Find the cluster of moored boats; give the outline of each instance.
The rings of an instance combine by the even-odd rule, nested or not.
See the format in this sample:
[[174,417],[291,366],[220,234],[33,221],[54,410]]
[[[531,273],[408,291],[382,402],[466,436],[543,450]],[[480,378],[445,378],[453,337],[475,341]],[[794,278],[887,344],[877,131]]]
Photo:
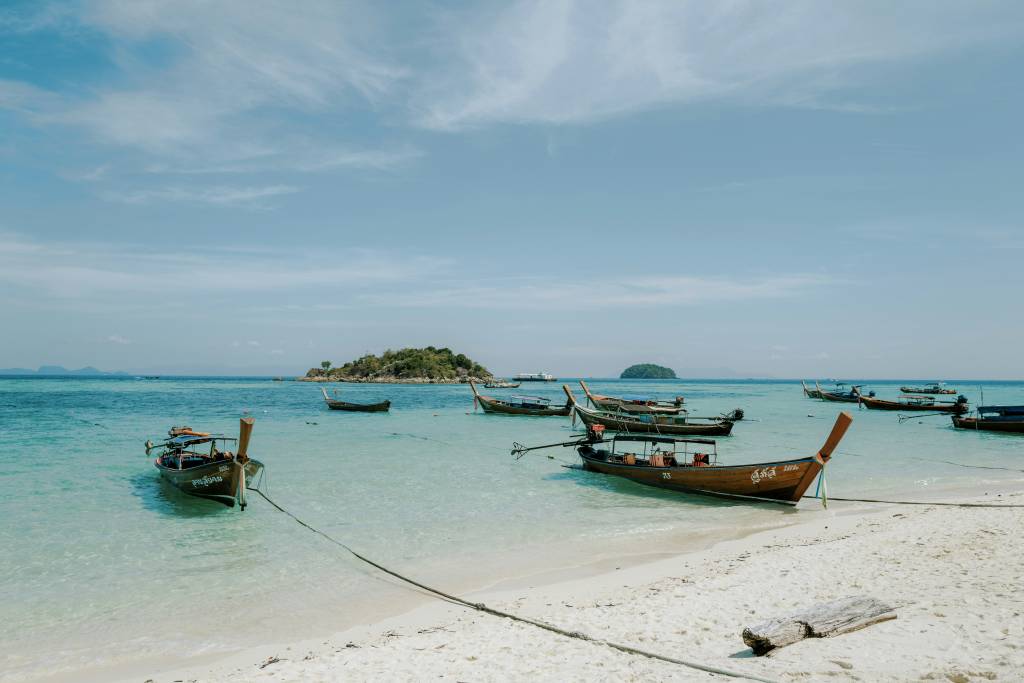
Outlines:
[[[857,403],[866,409],[911,412],[926,412],[951,415],[952,423],[955,428],[1016,433],[1024,433],[1024,406],[978,406],[972,416],[967,397],[938,382],[919,387],[900,386],[901,394],[893,399],[881,399],[873,391],[863,392],[863,385],[851,385],[848,390],[843,383],[836,383],[832,390],[823,389],[816,380],[814,388],[801,381],[805,397],[827,401]],[[940,400],[937,396],[957,396],[955,400]]]
[[[719,464],[717,441],[705,437],[731,436],[735,423],[745,418],[741,408],[715,416],[691,416],[682,395],[665,401],[645,396],[610,396],[593,393],[582,379],[579,383],[587,402],[579,402],[567,384],[562,386],[567,401],[563,404],[538,396],[509,396],[505,398],[481,394],[473,380],[469,382],[475,405],[487,413],[533,417],[558,416],[579,419],[586,431],[582,438],[543,446],[527,447],[514,443],[513,454],[520,458],[525,452],[554,447],[575,447],[585,470],[615,475],[647,485],[683,492],[796,504],[824,468],[853,419],[847,411],[840,413],[823,447],[813,456],[743,465]],[[259,475],[264,465],[246,454],[254,420],[242,418],[238,439],[175,426],[160,444],[146,443],[146,452],[160,450],[154,463],[163,478],[185,493],[229,505],[245,507],[246,482]],[[956,428],[1024,433],[1024,406],[982,406],[971,417],[966,397],[960,395],[953,401],[937,400],[937,395],[956,395],[956,391],[938,383],[922,387],[901,387],[902,395],[895,399],[883,399],[857,385],[837,384],[827,391],[816,381],[813,388],[801,381],[804,396],[824,401],[854,403],[869,409],[950,414]],[[321,389],[325,403],[333,411],[387,412],[390,408],[390,400],[367,404],[347,402]],[[484,387],[497,389],[518,387],[519,383],[494,381]],[[238,443],[235,453],[227,449],[231,443]]]

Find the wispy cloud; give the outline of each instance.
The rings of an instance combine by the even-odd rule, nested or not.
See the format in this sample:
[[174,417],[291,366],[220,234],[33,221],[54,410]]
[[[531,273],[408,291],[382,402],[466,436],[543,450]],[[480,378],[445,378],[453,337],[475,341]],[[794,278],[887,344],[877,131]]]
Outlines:
[[424,287],[409,291],[362,295],[358,298],[365,304],[407,307],[460,307],[494,309],[553,310],[604,309],[631,307],[677,307],[719,303],[775,299],[795,296],[831,282],[822,276],[800,274],[746,279],[684,276],[672,277],[608,277],[596,281],[580,280],[567,283],[563,280],[549,280],[460,282],[455,286],[436,288]]
[[453,16],[447,27],[456,37],[452,60],[428,75],[416,101],[424,127],[451,130],[492,123],[578,123],[666,105],[726,98],[738,102],[870,112],[885,109],[880,104],[843,99],[842,91],[866,77],[862,67],[902,61],[983,41],[1021,35],[1021,22],[1005,21],[1012,3],[903,2],[895,12],[890,4],[877,2],[829,4],[808,0],[795,0],[781,4],[742,1],[719,3],[679,0],[591,3],[574,0],[524,0],[498,10],[479,10],[472,16]]
[[117,334],[113,334],[115,335],[110,335],[107,339],[109,342],[120,345],[128,345],[132,343],[129,339]]
[[263,201],[269,198],[298,192],[299,188],[283,185],[260,187],[235,187],[225,186],[203,187],[170,187],[123,192],[110,191],[103,195],[107,200],[131,204],[147,204],[155,202],[179,202],[198,203],[225,206],[244,206],[250,208],[268,208]]

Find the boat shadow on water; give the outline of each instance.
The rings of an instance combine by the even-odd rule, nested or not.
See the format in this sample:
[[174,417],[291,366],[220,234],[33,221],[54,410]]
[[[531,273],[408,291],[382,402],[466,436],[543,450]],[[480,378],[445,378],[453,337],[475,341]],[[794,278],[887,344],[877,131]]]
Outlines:
[[132,495],[138,499],[144,509],[167,516],[179,517],[203,517],[223,511],[228,513],[232,509],[216,502],[187,495],[166,481],[156,471],[135,473],[129,478]]
[[[621,505],[625,507],[664,508],[666,504],[696,508],[720,508],[733,507],[754,508],[784,514],[794,514],[798,512],[797,506],[781,505],[777,503],[695,493],[684,493],[662,489],[634,482],[628,479],[587,471],[581,465],[563,466],[561,471],[549,474],[543,478],[549,481],[568,481],[592,490],[627,496],[634,500],[628,505]],[[610,501],[602,501],[601,506],[615,505]]]

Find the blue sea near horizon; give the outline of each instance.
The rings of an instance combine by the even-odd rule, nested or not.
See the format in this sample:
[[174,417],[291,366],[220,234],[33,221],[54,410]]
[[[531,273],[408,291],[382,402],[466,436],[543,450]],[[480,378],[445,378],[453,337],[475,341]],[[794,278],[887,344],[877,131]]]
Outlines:
[[[550,569],[638,548],[664,551],[667,534],[679,545],[790,521],[802,513],[785,507],[679,495],[561,466],[576,460],[570,448],[514,459],[508,454],[513,441],[531,445],[562,441],[574,435],[569,418],[522,418],[475,413],[467,385],[329,384],[355,403],[391,399],[390,414],[331,413],[323,406],[318,385],[265,378],[197,378],[53,377],[0,377],[0,643],[0,679],[24,680],[147,658],[176,658],[224,652],[251,644],[324,635],[357,622],[371,603],[385,603],[401,592],[252,496],[245,513],[184,496],[162,482],[142,446],[176,424],[233,435],[243,414],[257,418],[250,453],[267,464],[266,486],[275,500],[315,525],[389,566],[448,588],[481,586],[519,572]],[[721,462],[739,463],[805,456],[819,448],[840,409],[850,410],[856,419],[829,467],[829,494],[842,497],[921,497],[1014,486],[1024,481],[1024,438],[955,430],[947,417],[925,416],[900,424],[895,414],[805,399],[798,382],[778,380],[588,380],[594,392],[685,397],[692,414],[712,415],[743,407],[747,418],[718,443]],[[975,405],[982,392],[986,403],[1024,403],[1024,382],[952,382]],[[535,394],[563,402],[560,382],[489,392],[500,395]],[[880,396],[895,396],[902,381],[868,383]]]

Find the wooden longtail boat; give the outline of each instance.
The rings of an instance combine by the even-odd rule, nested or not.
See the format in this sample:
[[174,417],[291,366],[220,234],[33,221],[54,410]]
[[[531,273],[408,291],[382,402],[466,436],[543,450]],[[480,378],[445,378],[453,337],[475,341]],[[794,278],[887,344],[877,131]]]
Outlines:
[[[253,418],[241,418],[239,439],[193,431],[188,428],[172,428],[167,439],[157,446],[147,441],[146,454],[157,448],[163,449],[153,462],[163,478],[185,494],[215,501],[232,508],[237,502],[243,511],[246,506],[246,482],[258,475],[263,466],[259,461],[248,457],[247,450],[254,422]],[[237,454],[217,449],[218,441],[222,445],[238,441]],[[210,443],[209,451],[199,452],[195,447]]]
[[490,389],[497,389],[516,388],[520,387],[521,382],[512,382],[501,380],[496,380],[485,383],[485,388]]
[[321,388],[325,402],[331,410],[336,410],[360,412],[388,412],[391,404],[389,400],[377,403],[369,404],[363,404],[346,402],[338,399],[333,399],[329,397],[325,389]]
[[733,422],[722,418],[693,418],[683,415],[635,414],[619,412],[592,410],[578,404],[567,385],[562,386],[575,412],[585,426],[600,425],[610,430],[633,433],[648,433],[670,435],[680,435],[727,436],[732,432]]
[[932,396],[916,395],[910,395],[900,396],[896,401],[883,399],[867,395],[859,394],[860,404],[870,409],[896,411],[924,411],[959,414],[968,412],[968,403],[967,398],[961,395],[956,402],[948,402],[936,401]]
[[956,395],[958,390],[944,387],[941,383],[936,382],[922,387],[910,387],[906,386],[900,387],[900,391],[906,394],[929,394],[952,395]]
[[957,428],[986,431],[993,431],[1011,433],[1024,433],[1024,406],[983,406],[977,408],[977,416],[952,416],[953,425]]
[[568,401],[564,406],[550,405],[550,400],[542,397],[522,396],[512,396],[509,400],[499,399],[479,394],[474,382],[471,379],[469,383],[473,392],[475,405],[479,405],[485,413],[495,413],[530,416],[568,416],[572,407]]
[[[621,435],[606,440],[600,427],[593,428],[586,439],[552,446],[575,446],[583,462],[584,469],[625,478],[645,485],[682,492],[796,505],[828,461],[852,421],[851,415],[844,410],[839,415],[829,436],[820,450],[811,457],[743,465],[722,465],[717,462],[717,446],[715,440],[677,438],[661,436]],[[513,452],[517,457],[532,449],[515,444]],[[603,449],[600,444],[611,444]]]
[[[838,390],[843,384],[836,384],[836,391],[830,391],[822,390],[818,382],[815,382],[816,387],[819,398],[825,401],[856,403],[860,400],[860,385],[855,385],[848,391],[840,391]],[[873,392],[868,395],[874,396]]]
[[684,398],[678,395],[673,402],[642,399],[635,399],[605,396],[591,393],[584,381],[580,380],[580,384],[591,405],[602,410],[635,413],[645,413],[675,415],[681,413]]
[[820,389],[810,389],[802,379],[801,383],[804,395],[809,398],[820,399],[821,395]]

